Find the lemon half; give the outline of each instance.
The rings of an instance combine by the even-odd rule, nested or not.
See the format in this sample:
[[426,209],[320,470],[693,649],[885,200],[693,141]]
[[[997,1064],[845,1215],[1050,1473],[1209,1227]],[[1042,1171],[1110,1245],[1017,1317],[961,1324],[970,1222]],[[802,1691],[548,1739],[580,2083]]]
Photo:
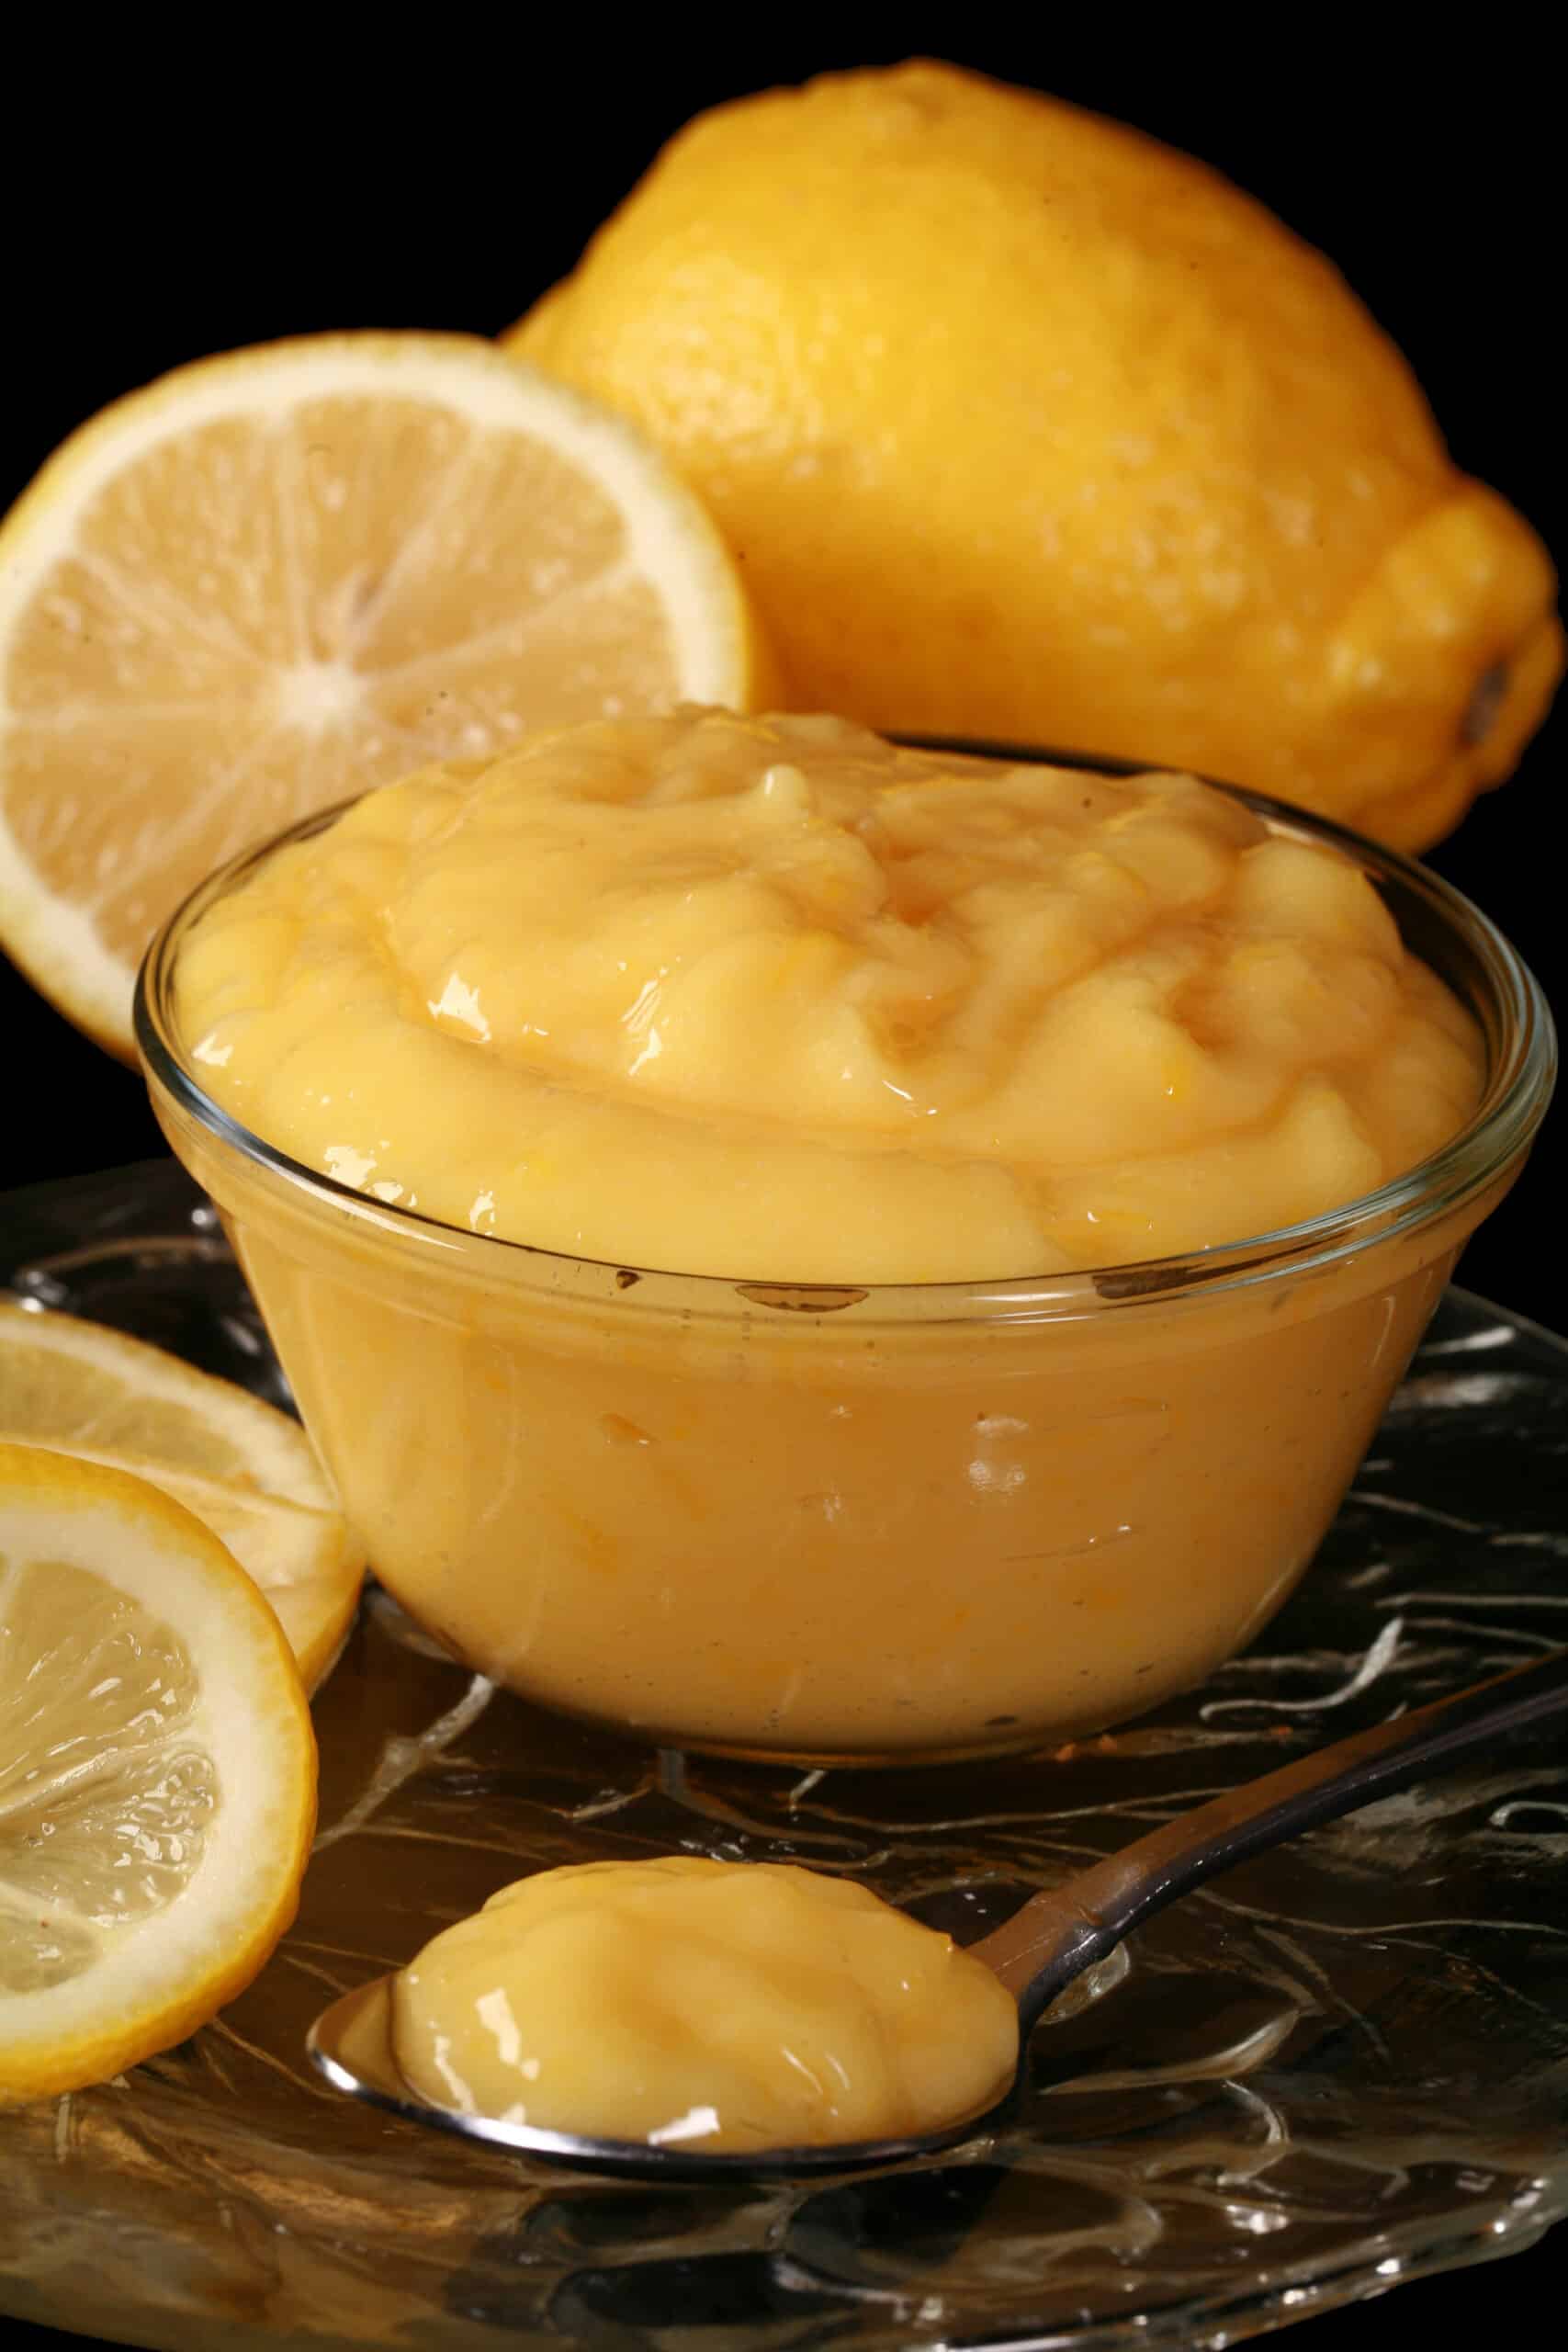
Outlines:
[[745,708],[768,695],[769,669],[735,567],[701,505],[630,424],[475,338],[405,334],[326,336],[269,345],[192,365],[114,404],[62,446],[0,527],[0,945],[70,1017],[129,1058],[133,972],[152,929],[204,875],[243,845],[350,793],[440,758],[497,752],[527,729],[698,699]]

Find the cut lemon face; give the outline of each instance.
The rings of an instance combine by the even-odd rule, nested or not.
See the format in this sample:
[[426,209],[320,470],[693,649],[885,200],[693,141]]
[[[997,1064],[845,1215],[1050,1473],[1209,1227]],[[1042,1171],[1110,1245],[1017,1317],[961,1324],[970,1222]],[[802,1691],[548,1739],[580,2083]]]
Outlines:
[[283,1626],[308,1689],[315,1689],[335,1659],[353,1618],[365,1570],[308,1437],[292,1419],[231,1384],[197,1371],[181,1360],[107,1328],[62,1315],[0,1304],[0,1442],[43,1447],[144,1478],[187,1509],[217,1534],[260,1589]]
[[0,1445],[0,2104],[46,2097],[101,2080],[186,2038],[253,1980],[294,1916],[315,1819],[316,1758],[307,1701],[276,1619],[218,1540],[187,1512],[142,1480],[46,1451]]
[[216,864],[302,815],[434,759],[494,752],[530,728],[694,700],[749,708],[772,696],[770,670],[731,560],[702,507],[631,425],[476,338],[412,334],[333,335],[262,347],[185,368],[110,407],[56,452],[0,528],[0,943],[44,992],[100,1041],[130,1058],[133,970],[155,925]]

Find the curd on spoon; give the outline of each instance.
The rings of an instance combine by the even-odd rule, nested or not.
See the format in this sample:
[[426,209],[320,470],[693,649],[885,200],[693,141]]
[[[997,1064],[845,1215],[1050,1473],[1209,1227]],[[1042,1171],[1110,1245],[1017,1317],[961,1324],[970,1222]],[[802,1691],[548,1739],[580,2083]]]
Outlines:
[[1019,2047],[1015,2002],[986,1965],[854,1882],[792,1866],[668,1856],[644,1862],[601,1862],[547,1870],[501,1890],[481,1910],[434,1938],[392,1984],[392,2043],[408,2086],[434,2106],[547,2130],[705,2153],[881,2140],[934,2130],[992,2106],[1013,2077]]

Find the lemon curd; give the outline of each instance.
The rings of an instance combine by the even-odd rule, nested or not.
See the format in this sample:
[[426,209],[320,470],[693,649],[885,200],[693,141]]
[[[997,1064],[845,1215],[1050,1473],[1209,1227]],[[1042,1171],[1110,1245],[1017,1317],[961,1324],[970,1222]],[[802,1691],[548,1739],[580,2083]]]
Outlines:
[[1126,1262],[1243,1238],[1343,1205],[1422,1157],[1460,1125],[1479,1092],[1480,1047],[1467,1017],[1412,956],[1361,871],[1325,848],[1278,837],[1240,804],[1186,777],[1102,778],[1045,766],[985,767],[896,749],[838,722],[713,715],[613,723],[547,735],[479,771],[434,767],[364,799],[324,835],[282,852],[200,925],[181,965],[180,1017],[215,1099],[304,1164],[425,1216],[567,1253],[691,1272],[829,1283],[942,1282]]
[[[1507,1187],[1524,1145],[1491,1146],[1461,1182],[1435,1159],[1395,1215],[1364,1197],[1467,1126],[1483,1085],[1481,1032],[1401,937],[1368,872],[1325,838],[1179,775],[1104,776],[899,750],[835,720],[688,712],[557,732],[487,765],[427,769],[217,882],[162,950],[183,1092],[153,1091],[175,1147],[220,1205],[303,1412],[380,1578],[452,1653],[535,1700],[667,1743],[820,1761],[964,1755],[1100,1728],[1200,1680],[1268,1620],[1311,1559],[1469,1232]],[[281,1167],[236,1139],[224,1114],[290,1157]],[[1291,1238],[1296,1221],[1341,1211],[1316,1241]]]
[[680,1856],[550,1869],[500,1890],[480,1911],[437,1936],[394,1982],[392,2035],[399,2067],[414,2090],[436,2105],[543,2129],[709,2153],[886,2139],[936,2129],[987,2109],[1011,2082],[1018,2052],[1014,2001],[985,1965],[855,1883],[788,1865],[732,1863]]

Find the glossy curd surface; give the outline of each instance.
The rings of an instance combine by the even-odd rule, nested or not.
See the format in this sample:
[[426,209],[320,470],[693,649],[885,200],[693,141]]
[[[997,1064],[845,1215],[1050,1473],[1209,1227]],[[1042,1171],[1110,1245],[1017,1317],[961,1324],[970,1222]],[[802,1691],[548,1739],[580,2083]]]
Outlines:
[[646,1861],[590,1863],[546,1871],[501,1890],[482,1909],[435,1938],[394,1982],[392,2037],[400,2068],[412,2088],[434,2104],[549,2130],[706,2152],[756,2150],[890,2138],[939,2128],[989,2107],[1012,2080],[1019,2037],[1014,2002],[985,1965],[855,1883],[789,1865],[733,1863],[680,1855]]
[[837,720],[698,714],[595,724],[538,738],[479,770],[435,766],[364,798],[325,833],[284,849],[201,922],[181,959],[178,1018],[214,1100],[290,1157],[389,1204],[559,1252],[691,1272],[854,1283],[951,1281],[1124,1263],[1242,1239],[1342,1206],[1420,1159],[1462,1124],[1480,1091],[1480,1044],[1466,1015],[1402,942],[1366,875],[1330,847],[1281,836],[1234,798],[1179,775],[1114,777],[903,751]]

